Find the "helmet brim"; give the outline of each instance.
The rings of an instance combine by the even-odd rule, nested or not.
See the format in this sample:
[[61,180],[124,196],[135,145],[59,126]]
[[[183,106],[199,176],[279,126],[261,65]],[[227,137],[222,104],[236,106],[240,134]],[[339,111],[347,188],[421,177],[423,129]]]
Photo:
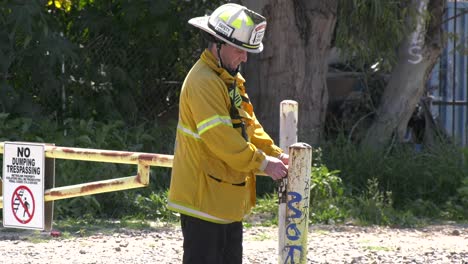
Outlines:
[[260,43],[259,47],[255,49],[249,49],[236,44],[227,39],[222,36],[218,35],[215,31],[208,27],[208,24],[209,16],[205,16],[201,17],[196,17],[189,20],[188,23],[208,33],[214,37],[223,41],[233,46],[251,53],[259,53],[263,51],[263,43]]

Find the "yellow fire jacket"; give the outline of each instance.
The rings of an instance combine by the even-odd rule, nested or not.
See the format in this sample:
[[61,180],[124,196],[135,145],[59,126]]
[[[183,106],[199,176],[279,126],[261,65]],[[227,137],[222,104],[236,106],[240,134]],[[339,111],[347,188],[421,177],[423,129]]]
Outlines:
[[[179,118],[176,139],[176,143],[168,201],[168,207],[172,210],[216,223],[230,223],[236,221],[241,221],[255,204],[255,174],[261,166],[267,155],[278,157],[282,152],[264,130],[256,118],[251,104],[245,91],[244,80],[239,72],[234,78],[223,68],[218,67],[216,58],[206,49],[187,75],[182,87],[179,104]],[[236,77],[236,93],[231,91],[231,96],[235,95],[234,101],[241,117],[245,124],[249,142],[242,137],[240,128],[234,128],[230,113],[231,99],[227,88],[233,84]]]

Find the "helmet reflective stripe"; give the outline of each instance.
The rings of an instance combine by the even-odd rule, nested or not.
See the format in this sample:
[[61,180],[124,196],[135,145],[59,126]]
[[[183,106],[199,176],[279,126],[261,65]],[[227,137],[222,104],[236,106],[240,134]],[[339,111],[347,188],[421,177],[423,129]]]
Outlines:
[[241,45],[245,47],[253,49],[258,47],[260,45],[249,45],[242,43]]

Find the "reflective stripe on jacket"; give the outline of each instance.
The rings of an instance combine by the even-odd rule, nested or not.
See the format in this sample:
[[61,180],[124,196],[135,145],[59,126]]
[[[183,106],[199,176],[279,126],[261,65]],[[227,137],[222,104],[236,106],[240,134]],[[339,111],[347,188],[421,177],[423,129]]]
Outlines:
[[179,104],[179,121],[177,129],[176,143],[169,195],[168,207],[175,211],[217,223],[229,223],[235,221],[241,221],[255,204],[255,174],[265,159],[265,155],[278,156],[283,152],[276,146],[257,120],[245,90],[243,77],[238,73],[236,77],[237,95],[241,97],[233,99],[245,124],[249,142],[242,137],[240,128],[234,128],[233,124],[237,120],[232,120],[229,112],[231,101],[228,92],[228,87],[234,82],[234,78],[225,70],[217,66],[217,59],[206,49],[187,75],[182,87]]

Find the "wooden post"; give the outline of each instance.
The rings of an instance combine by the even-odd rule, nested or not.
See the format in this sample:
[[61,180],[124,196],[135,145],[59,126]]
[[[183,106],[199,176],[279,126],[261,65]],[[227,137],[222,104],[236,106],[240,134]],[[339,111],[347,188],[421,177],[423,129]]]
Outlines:
[[[280,137],[279,144],[280,148],[284,150],[286,154],[289,154],[289,146],[290,146],[297,142],[297,135],[298,113],[298,102],[291,100],[283,100],[280,105]],[[286,221],[286,196],[287,198],[286,189],[288,178],[283,179],[278,181],[278,196],[279,200],[278,207],[278,255],[283,250],[284,246],[285,239]]]
[[289,150],[288,147],[297,142],[297,135],[298,113],[298,102],[291,100],[283,100],[280,105],[280,135],[279,146],[288,154]]
[[279,239],[285,239],[279,242],[282,247],[279,253],[279,263],[283,264],[290,263],[298,263],[305,264],[307,261],[307,245],[308,227],[309,205],[310,185],[312,158],[312,149],[310,145],[303,143],[296,143],[289,148],[290,156],[288,175],[288,183],[286,187],[286,202],[285,229],[284,234],[279,235]]

